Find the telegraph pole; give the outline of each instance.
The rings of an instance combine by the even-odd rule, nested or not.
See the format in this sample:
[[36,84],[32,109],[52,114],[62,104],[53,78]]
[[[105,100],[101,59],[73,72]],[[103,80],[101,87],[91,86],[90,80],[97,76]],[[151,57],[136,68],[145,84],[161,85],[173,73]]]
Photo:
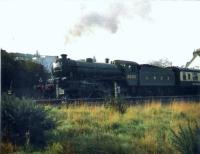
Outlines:
[[116,100],[119,96],[120,92],[120,86],[117,85],[117,82],[114,82],[114,90],[115,98]]

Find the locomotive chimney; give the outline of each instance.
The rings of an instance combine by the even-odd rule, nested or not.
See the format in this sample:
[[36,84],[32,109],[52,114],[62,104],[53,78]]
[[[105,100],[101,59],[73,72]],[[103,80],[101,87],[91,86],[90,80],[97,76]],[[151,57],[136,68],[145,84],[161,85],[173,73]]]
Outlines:
[[91,58],[86,58],[86,62],[91,63],[93,63],[93,59]]
[[105,64],[106,62],[108,65],[109,61],[109,58],[106,58],[105,60]]
[[67,54],[61,54],[62,59],[65,60],[67,59]]

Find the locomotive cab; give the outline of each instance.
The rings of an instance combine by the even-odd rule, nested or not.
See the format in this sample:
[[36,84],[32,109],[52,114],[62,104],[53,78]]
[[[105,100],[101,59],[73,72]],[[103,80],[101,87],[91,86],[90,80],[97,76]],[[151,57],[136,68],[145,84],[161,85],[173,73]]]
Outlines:
[[139,74],[138,76],[139,69],[138,68],[139,66],[140,65],[135,62],[129,61],[119,60],[115,60],[114,62],[115,66],[116,64],[118,68],[122,71],[128,86],[137,86],[138,84],[138,78]]

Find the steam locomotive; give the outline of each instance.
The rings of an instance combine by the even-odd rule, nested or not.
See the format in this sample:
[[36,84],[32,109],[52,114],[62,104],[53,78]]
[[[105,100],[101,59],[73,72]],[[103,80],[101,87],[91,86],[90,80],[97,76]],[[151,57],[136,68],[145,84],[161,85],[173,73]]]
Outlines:
[[68,59],[66,54],[62,54],[53,64],[52,71],[53,78],[49,79],[47,84],[45,84],[45,89],[44,91],[45,97],[60,98],[64,97],[67,98],[102,98],[110,96],[156,96],[189,95],[196,95],[200,94],[200,70],[194,69],[190,69],[175,67],[167,67],[165,68],[146,64],[140,65],[136,62],[120,60],[116,60],[109,62],[109,59],[106,59],[105,63],[98,63],[94,62],[92,58],[88,58],[84,61],[74,60]]

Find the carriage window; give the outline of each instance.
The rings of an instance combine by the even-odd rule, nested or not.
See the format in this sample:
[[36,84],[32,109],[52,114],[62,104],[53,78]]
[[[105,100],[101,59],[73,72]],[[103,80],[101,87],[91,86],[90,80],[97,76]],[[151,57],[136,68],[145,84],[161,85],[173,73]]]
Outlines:
[[145,76],[145,80],[149,80],[149,77],[147,76]]
[[156,80],[156,76],[154,76],[153,79]]
[[193,78],[194,81],[198,81],[198,78],[197,73],[194,73]]
[[183,73],[183,80],[186,80],[186,75],[187,74]]
[[162,77],[161,75],[160,80],[163,80],[163,76]]
[[170,80],[170,78],[171,77],[167,76],[167,80]]
[[188,74],[188,80],[191,80],[191,74]]

